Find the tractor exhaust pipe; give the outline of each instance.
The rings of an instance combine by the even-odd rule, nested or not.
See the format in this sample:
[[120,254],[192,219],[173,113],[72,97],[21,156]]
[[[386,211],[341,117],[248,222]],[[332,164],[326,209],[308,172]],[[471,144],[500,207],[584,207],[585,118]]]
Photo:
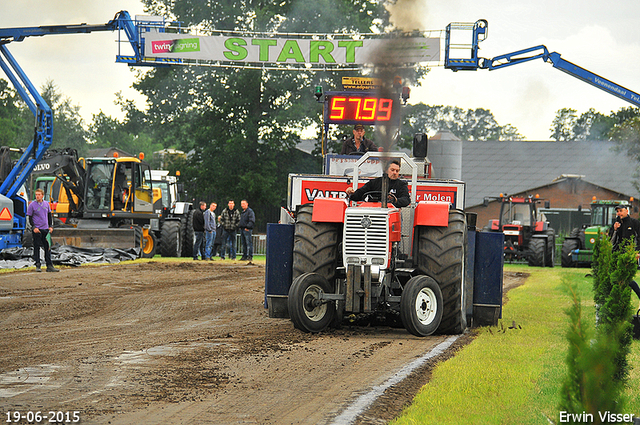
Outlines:
[[383,174],[381,192],[381,198],[382,208],[388,208],[388,201],[389,183],[389,179],[388,175],[385,171]]

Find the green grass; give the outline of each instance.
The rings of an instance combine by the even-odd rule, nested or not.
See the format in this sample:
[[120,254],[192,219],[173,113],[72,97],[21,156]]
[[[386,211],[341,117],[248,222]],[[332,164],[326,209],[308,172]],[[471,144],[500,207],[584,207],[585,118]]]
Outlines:
[[[413,402],[393,424],[541,424],[558,423],[559,392],[566,373],[565,359],[568,345],[565,336],[568,326],[568,316],[564,313],[572,301],[564,289],[564,282],[576,284],[583,307],[583,318],[592,321],[595,311],[591,289],[592,279],[584,276],[590,269],[532,268],[524,266],[505,265],[506,270],[532,273],[524,285],[508,291],[509,300],[503,308],[502,326],[480,328],[477,337],[454,357],[436,367],[429,383],[424,386]],[[628,402],[624,412],[640,415],[640,370],[640,342],[633,341],[631,362],[633,368],[627,392]],[[507,329],[513,321],[523,329]]]

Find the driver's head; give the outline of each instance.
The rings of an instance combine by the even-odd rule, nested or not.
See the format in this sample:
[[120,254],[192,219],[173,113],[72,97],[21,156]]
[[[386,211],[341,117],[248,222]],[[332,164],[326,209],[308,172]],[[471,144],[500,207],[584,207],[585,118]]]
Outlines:
[[396,180],[399,178],[400,168],[400,162],[397,160],[393,160],[389,165],[387,170],[387,174],[390,180]]
[[365,130],[364,126],[360,124],[356,124],[354,127],[353,132],[354,139],[361,141],[364,136],[365,132]]

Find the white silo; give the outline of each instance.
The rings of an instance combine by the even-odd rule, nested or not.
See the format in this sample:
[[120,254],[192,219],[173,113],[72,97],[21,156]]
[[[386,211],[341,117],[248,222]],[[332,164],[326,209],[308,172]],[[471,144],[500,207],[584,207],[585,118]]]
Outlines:
[[462,141],[449,130],[444,130],[437,133],[432,137],[429,138],[428,151],[428,156],[432,164],[432,177],[443,179],[454,179],[461,180],[462,172]]

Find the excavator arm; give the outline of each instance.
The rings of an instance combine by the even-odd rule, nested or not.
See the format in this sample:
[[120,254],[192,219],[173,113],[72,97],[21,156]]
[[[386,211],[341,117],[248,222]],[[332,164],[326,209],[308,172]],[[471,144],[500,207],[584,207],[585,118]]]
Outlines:
[[[4,177],[0,183],[0,249],[21,246],[21,237],[26,225],[26,217],[27,199],[22,189],[36,166],[43,158],[45,153],[52,143],[53,135],[53,112],[7,48],[11,42],[23,42],[27,37],[36,37],[48,35],[87,33],[102,31],[124,31],[133,51],[133,55],[121,55],[119,50],[115,61],[136,65],[165,66],[164,59],[144,58],[144,33],[151,31],[165,32],[165,23],[163,19],[152,17],[133,20],[127,11],[119,11],[114,18],[105,24],[93,25],[86,24],[7,28],[0,28],[0,66],[16,90],[35,117],[34,134],[32,141],[9,171],[0,177]],[[76,185],[64,184],[68,193],[80,190]],[[174,59],[171,63],[177,63]]]

